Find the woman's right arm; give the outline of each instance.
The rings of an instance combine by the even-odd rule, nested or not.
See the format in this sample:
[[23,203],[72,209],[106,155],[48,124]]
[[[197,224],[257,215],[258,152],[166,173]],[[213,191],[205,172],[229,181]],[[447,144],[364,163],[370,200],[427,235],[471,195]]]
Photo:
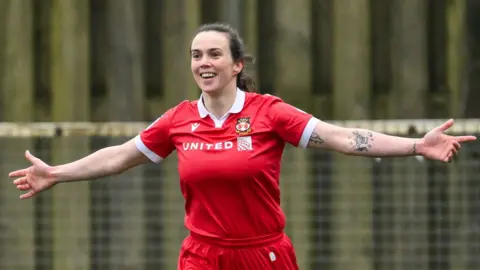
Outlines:
[[56,184],[61,183],[85,180],[91,180],[99,178],[118,174],[138,165],[149,162],[149,160],[136,146],[134,139],[122,144],[101,149],[83,158],[73,162],[56,166],[50,166],[27,151],[25,155],[27,160],[32,164],[30,167],[12,172],[8,176],[12,178],[17,178],[12,182],[20,190],[28,192],[20,196],[21,199],[29,198],[44,190],[48,189]]
[[132,139],[123,144],[104,148],[76,161],[62,165],[51,167],[50,174],[55,183],[78,181],[85,180],[92,180],[108,176],[119,174],[133,167],[149,162],[149,160],[143,153],[139,151],[135,144],[134,139]]

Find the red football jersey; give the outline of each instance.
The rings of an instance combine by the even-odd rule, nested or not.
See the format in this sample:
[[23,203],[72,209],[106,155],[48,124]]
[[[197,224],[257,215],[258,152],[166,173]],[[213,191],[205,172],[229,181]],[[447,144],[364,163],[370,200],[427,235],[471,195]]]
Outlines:
[[178,167],[181,191],[185,199],[185,226],[192,232],[207,237],[222,239],[237,239],[254,238],[282,232],[285,225],[285,217],[280,205],[279,177],[282,154],[286,143],[301,147],[306,147],[318,119],[284,102],[275,96],[249,93],[238,90],[235,102],[228,113],[219,120],[204,108],[201,96],[198,101],[185,101],[169,110],[135,138],[137,148],[154,162],[159,162],[167,157],[175,149],[178,153]]

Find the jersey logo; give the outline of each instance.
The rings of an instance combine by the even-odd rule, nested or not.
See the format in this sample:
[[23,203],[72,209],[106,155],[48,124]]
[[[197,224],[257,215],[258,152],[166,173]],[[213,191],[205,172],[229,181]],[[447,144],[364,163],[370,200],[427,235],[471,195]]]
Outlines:
[[237,118],[236,128],[236,132],[240,135],[245,135],[251,132],[251,130],[250,117],[243,117],[238,119]]
[[245,136],[243,137],[238,137],[237,140],[237,150],[240,151],[252,151],[253,149],[252,139],[251,136]]
[[276,261],[276,256],[274,252],[273,251],[269,253],[270,260],[273,262]]
[[198,128],[200,124],[198,123],[193,123],[191,126],[191,131],[193,132]]

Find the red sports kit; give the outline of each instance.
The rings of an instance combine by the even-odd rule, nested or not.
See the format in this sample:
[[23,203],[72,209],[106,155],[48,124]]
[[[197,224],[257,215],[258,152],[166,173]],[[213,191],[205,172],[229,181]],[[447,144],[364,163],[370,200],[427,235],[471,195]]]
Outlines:
[[201,98],[197,101],[185,101],[169,110],[135,138],[137,148],[154,162],[160,162],[176,149],[178,156],[178,167],[181,191],[185,199],[185,226],[191,232],[181,247],[178,270],[198,270],[202,269],[217,270],[259,270],[278,269],[293,270],[298,269],[293,247],[289,239],[284,233],[285,217],[280,205],[279,177],[282,154],[286,143],[301,147],[306,146],[318,120],[311,115],[301,111],[274,96],[249,93],[237,89],[237,96],[233,106],[225,116],[219,119],[209,113],[204,106]]

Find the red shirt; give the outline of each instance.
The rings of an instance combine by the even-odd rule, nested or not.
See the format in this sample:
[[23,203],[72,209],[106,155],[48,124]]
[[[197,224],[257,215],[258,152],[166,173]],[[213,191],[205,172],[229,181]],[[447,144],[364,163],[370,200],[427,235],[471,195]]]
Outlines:
[[221,239],[237,239],[254,238],[281,232],[285,225],[285,217],[280,205],[279,177],[282,154],[286,143],[301,147],[306,147],[318,119],[285,103],[277,97],[244,92],[237,89],[237,96],[234,104],[228,113],[219,120],[209,113],[204,106],[201,98],[197,101],[185,101],[169,110],[135,138],[137,148],[154,162],[159,162],[175,150],[178,152],[178,167],[181,191],[185,199],[185,226],[192,232],[203,236]]

